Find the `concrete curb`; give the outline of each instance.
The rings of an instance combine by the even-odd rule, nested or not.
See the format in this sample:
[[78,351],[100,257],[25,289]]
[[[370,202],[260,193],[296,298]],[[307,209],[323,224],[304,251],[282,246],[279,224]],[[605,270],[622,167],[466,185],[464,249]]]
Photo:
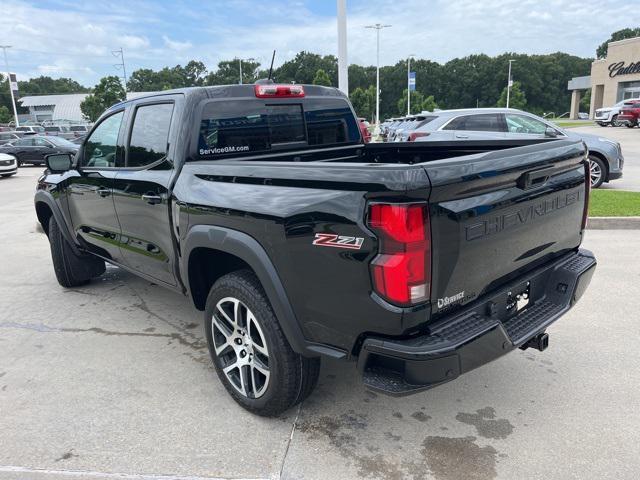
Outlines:
[[588,217],[587,229],[596,230],[625,230],[640,229],[640,216],[634,216],[632,217]]

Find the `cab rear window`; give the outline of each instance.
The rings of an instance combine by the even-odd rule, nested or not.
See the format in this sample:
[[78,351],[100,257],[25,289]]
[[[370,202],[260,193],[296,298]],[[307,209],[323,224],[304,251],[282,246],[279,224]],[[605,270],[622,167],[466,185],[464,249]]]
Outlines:
[[354,116],[345,99],[323,99],[319,101],[307,98],[302,102],[275,103],[258,99],[227,101],[211,101],[204,105],[198,136],[198,152],[200,157],[212,157],[256,154],[323,146],[329,146],[360,142],[360,133]]

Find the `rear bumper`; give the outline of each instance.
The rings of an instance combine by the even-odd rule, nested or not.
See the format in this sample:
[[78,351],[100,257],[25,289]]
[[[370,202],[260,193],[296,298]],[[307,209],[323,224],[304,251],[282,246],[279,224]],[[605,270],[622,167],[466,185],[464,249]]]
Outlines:
[[[372,336],[365,339],[358,360],[358,367],[368,388],[384,393],[395,395],[404,395],[430,388],[454,379],[460,375],[489,362],[525,344],[530,339],[541,333],[575,304],[585,291],[595,270],[596,260],[592,253],[586,250],[579,250],[537,269],[469,307],[437,322],[425,335],[401,339],[380,338]],[[530,301],[527,307],[516,313],[509,314],[507,308],[510,294],[521,292],[528,288]]]

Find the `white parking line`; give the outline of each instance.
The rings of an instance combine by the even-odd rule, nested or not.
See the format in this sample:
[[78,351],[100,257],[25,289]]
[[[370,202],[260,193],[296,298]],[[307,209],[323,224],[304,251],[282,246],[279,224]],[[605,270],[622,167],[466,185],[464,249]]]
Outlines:
[[45,476],[51,476],[55,475],[64,477],[85,478],[111,479],[132,480],[270,480],[267,478],[259,478],[229,477],[225,478],[219,477],[210,477],[192,476],[170,475],[140,474],[112,473],[92,471],[72,470],[56,470],[42,469],[14,466],[0,466],[0,473],[15,473],[38,474]]

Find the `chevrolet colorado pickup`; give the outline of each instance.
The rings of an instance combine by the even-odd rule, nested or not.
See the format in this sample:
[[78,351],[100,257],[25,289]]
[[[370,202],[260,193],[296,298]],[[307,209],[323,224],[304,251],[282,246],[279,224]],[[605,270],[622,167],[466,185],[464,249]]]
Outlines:
[[547,348],[546,328],[571,308],[586,290],[597,263],[591,252],[579,248],[585,228],[589,190],[587,152],[583,142],[569,139],[375,144],[363,144],[356,117],[346,97],[334,88],[259,82],[255,85],[204,87],[163,92],[120,103],[108,109],[96,123],[76,154],[51,154],[34,196],[37,217],[49,239],[56,278],[63,287],[78,287],[105,272],[105,261],[190,297],[196,309],[204,311],[204,328],[216,373],[232,397],[243,407],[260,415],[276,415],[306,398],[317,384],[321,356],[356,361],[366,387],[399,396],[439,385],[517,348]]

